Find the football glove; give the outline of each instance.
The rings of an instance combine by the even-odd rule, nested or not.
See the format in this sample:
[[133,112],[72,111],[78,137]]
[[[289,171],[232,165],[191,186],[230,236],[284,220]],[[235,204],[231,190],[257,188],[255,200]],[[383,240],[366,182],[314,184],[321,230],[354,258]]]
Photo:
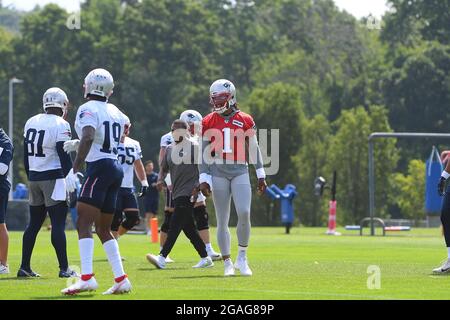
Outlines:
[[69,193],[70,193],[75,191],[77,187],[77,183],[79,183],[79,176],[83,177],[83,174],[79,172],[75,173],[74,174],[73,169],[71,169],[67,175],[65,179],[66,184],[66,188]]
[[69,140],[65,142],[64,143],[63,148],[66,153],[75,152],[77,152],[79,147],[80,141],[79,139],[75,139],[73,140]]

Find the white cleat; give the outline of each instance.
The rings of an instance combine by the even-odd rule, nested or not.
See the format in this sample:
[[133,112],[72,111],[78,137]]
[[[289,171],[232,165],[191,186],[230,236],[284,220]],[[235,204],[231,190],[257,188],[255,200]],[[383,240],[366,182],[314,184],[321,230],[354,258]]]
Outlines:
[[128,293],[131,291],[132,287],[131,283],[128,279],[128,276],[121,281],[119,282],[115,282],[113,286],[109,289],[107,291],[103,292],[103,295],[107,295],[120,294]]
[[8,274],[10,273],[9,268],[9,267],[4,265],[0,263],[0,275],[3,274]]
[[172,260],[168,255],[165,259],[165,262],[168,263],[173,263],[176,261]]
[[233,263],[229,257],[228,259],[224,260],[224,276],[234,276],[235,274],[235,269]]
[[244,276],[252,276],[252,272],[248,265],[247,259],[246,256],[242,256],[238,257],[235,264],[235,268],[239,269],[241,275]]
[[62,290],[61,291],[62,294],[67,295],[74,295],[83,292],[88,292],[95,291],[98,287],[98,285],[94,277],[91,277],[89,280],[85,281],[81,279],[80,279],[74,284]]
[[447,259],[440,267],[433,269],[433,273],[440,274],[450,273],[450,259]]
[[163,269],[165,268],[166,260],[162,255],[158,255],[158,256],[151,254],[147,254],[146,256],[147,260],[157,268],[159,269]]
[[195,265],[191,268],[209,268],[214,266],[214,264],[212,260],[208,255],[207,257],[203,258]]
[[212,260],[213,261],[218,261],[222,259],[222,258],[221,254],[216,252],[212,249],[209,252],[208,250],[208,255]]

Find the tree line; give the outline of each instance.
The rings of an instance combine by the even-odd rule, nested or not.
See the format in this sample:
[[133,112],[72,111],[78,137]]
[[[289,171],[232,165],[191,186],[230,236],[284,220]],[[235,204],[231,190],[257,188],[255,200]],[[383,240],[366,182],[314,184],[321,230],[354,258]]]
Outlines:
[[[67,92],[72,105],[69,120],[73,123],[76,108],[83,102],[82,85],[84,77],[93,67],[104,67],[113,74],[116,84],[111,102],[125,110],[132,122],[132,135],[141,142],[145,158],[157,160],[160,136],[168,131],[171,122],[185,108],[196,109],[203,114],[209,113],[208,86],[217,78],[228,78],[236,84],[239,108],[252,114],[259,128],[280,129],[280,171],[267,180],[282,187],[290,182],[298,187],[299,195],[295,201],[297,219],[304,225],[318,226],[327,223],[327,201],[313,196],[313,181],[319,174],[330,179],[334,169],[338,172],[338,223],[356,223],[368,214],[367,136],[374,131],[446,132],[450,114],[446,111],[450,101],[450,0],[392,0],[379,29],[369,28],[367,19],[358,19],[338,9],[332,0],[170,0],[152,1],[87,0],[81,4],[79,28],[67,28],[67,19],[72,14],[53,4],[22,12],[0,6],[0,125],[7,129],[8,79],[14,76],[23,79],[24,83],[15,87],[14,143],[20,147],[23,125],[29,117],[41,111],[42,94],[48,87],[59,86]],[[424,160],[430,151],[432,141],[418,143],[390,140],[376,141],[376,201],[379,215],[420,219],[424,217],[424,192],[414,186],[424,186]],[[263,224],[277,223],[280,214],[272,214],[269,199],[257,200],[255,195],[253,203],[253,219]],[[14,175],[26,182],[22,161],[22,148],[16,146]]]

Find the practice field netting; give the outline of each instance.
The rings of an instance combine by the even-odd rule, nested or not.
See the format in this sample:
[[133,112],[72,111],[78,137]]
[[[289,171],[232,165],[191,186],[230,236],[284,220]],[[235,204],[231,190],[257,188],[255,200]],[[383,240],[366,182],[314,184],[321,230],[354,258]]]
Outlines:
[[[22,232],[11,232],[10,253],[9,263],[11,274],[0,276],[0,299],[198,299],[414,299],[449,299],[448,291],[450,277],[431,275],[431,269],[439,265],[446,253],[439,229],[414,229],[410,232],[380,237],[360,237],[353,232],[338,228],[343,235],[339,237],[326,236],[323,228],[293,228],[291,235],[285,235],[283,227],[273,228],[253,228],[248,255],[254,276],[223,278],[223,263],[218,261],[213,268],[200,270],[191,268],[198,260],[197,254],[183,234],[170,255],[177,262],[168,265],[167,270],[157,270],[145,260],[145,253],[158,253],[159,245],[150,243],[149,237],[142,235],[125,235],[119,242],[125,268],[133,285],[133,291],[128,295],[104,297],[101,293],[112,285],[112,273],[99,240],[95,238],[94,270],[100,288],[93,294],[85,293],[75,297],[63,297],[59,291],[66,286],[66,279],[57,279],[57,262],[50,240],[50,232],[42,230],[38,237],[32,260],[32,269],[42,275],[40,279],[16,279],[15,274],[20,263]],[[79,266],[79,261],[76,232],[67,232],[69,261],[70,265]],[[234,258],[237,250],[235,229],[231,229]],[[371,285],[374,276],[379,276],[379,290]],[[372,270],[379,270],[379,275],[374,275]],[[216,231],[212,228],[212,240]],[[214,240],[213,245],[218,249]]]

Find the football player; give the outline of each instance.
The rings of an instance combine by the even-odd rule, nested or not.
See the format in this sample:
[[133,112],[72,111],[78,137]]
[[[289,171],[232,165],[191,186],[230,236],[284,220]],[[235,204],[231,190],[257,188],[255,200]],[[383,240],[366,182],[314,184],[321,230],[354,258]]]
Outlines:
[[[221,255],[215,252],[211,244],[210,238],[209,225],[209,217],[208,213],[206,209],[206,197],[200,192],[198,195],[196,203],[194,205],[194,217],[196,224],[197,229],[202,239],[205,244],[208,254],[213,261],[221,260]],[[199,143],[200,137],[201,123],[203,118],[199,112],[195,110],[186,110],[180,114],[180,119],[186,122],[189,126],[189,133],[192,139]]]
[[[166,264],[166,258],[173,247],[181,231],[187,236],[201,258],[200,262],[192,268],[208,268],[214,265],[206,250],[206,248],[196,229],[193,214],[193,210],[196,199],[198,195],[198,166],[194,159],[198,145],[194,140],[191,140],[188,131],[188,124],[182,120],[178,119],[172,123],[172,132],[174,132],[174,143],[168,147],[164,158],[161,164],[161,170],[159,173],[157,187],[162,190],[163,181],[167,173],[170,171],[173,183],[173,189],[172,189],[175,206],[175,210],[171,219],[167,239],[159,255],[147,254],[147,260],[159,269],[164,269]],[[181,162],[180,157],[184,157]],[[186,156],[188,161],[184,161]]]
[[125,131],[121,141],[121,144],[118,148],[118,158],[124,172],[124,175],[117,199],[116,209],[111,228],[116,239],[127,232],[140,223],[139,210],[137,200],[134,194],[134,172],[135,172],[141,184],[141,189],[138,197],[143,197],[146,193],[149,186],[143,164],[141,159],[142,155],[141,147],[139,142],[130,138],[129,135],[131,124],[129,121],[125,127]]
[[[257,142],[254,121],[251,116],[239,110],[237,104],[235,87],[231,81],[224,79],[219,79],[210,86],[210,102],[214,110],[202,120],[203,160],[199,167],[200,173],[200,189],[205,196],[210,196],[211,189],[217,218],[217,232],[218,242],[224,262],[225,276],[235,275],[235,268],[239,269],[241,275],[252,276],[252,271],[248,265],[247,252],[249,241],[251,224],[250,220],[251,188],[248,170],[248,160],[254,163],[258,180],[258,193],[262,194],[266,189],[265,172],[259,147]],[[228,226],[230,214],[231,197],[233,200],[238,218],[237,229],[238,253],[235,266],[231,259],[231,244]],[[248,152],[250,159],[246,159]]]
[[437,268],[433,269],[433,272],[437,274],[450,273],[450,186],[446,187],[446,183],[450,175],[450,161],[448,161],[449,151],[444,151],[441,155],[441,159],[445,166],[445,168],[441,175],[438,185],[438,193],[442,196],[444,196],[441,212],[441,219],[444,236],[447,249],[447,258],[443,264]]
[[11,185],[7,178],[10,163],[13,157],[13,145],[11,139],[6,134],[2,128],[0,128],[0,274],[9,274],[9,269],[7,261],[8,255],[9,238],[7,228],[5,223],[5,219],[8,202],[8,198],[11,186]]
[[69,101],[65,92],[59,88],[50,88],[43,94],[43,109],[45,113],[41,113],[30,118],[26,123],[24,129],[24,165],[29,182],[29,203],[30,221],[23,235],[22,252],[22,260],[20,268],[17,273],[17,277],[39,277],[40,275],[32,271],[30,262],[37,235],[40,230],[48,212],[51,222],[51,241],[56,253],[59,264],[59,277],[65,278],[70,277],[77,277],[76,273],[68,268],[68,263],[66,247],[65,224],[68,210],[65,178],[73,165],[70,156],[63,151],[63,143],[71,139],[71,129],[69,123],[65,120]]
[[[94,242],[92,234],[92,227],[95,222],[95,230],[102,243],[114,275],[114,285],[103,294],[117,294],[129,292],[131,288],[131,284],[124,270],[118,244],[111,232],[111,225],[116,205],[117,197],[123,178],[123,170],[117,158],[119,144],[128,119],[115,105],[108,103],[108,99],[113,92],[114,83],[112,75],[106,69],[93,69],[86,77],[84,81],[84,96],[88,101],[78,108],[75,123],[75,128],[80,140],[72,140],[65,143],[66,152],[77,151],[77,155],[68,176],[70,182],[78,180],[78,174],[82,165],[86,162],[86,179],[82,185],[77,205],[79,245],[81,265],[81,278],[74,284],[62,290],[62,294],[76,294],[80,292],[97,290],[98,285],[93,274],[93,260]],[[75,190],[75,183],[69,187],[69,192]]]
[[[174,205],[172,197],[171,184],[170,177],[170,173],[167,173],[165,180],[166,185],[165,192],[165,199],[166,197],[164,212],[164,220],[161,226],[160,231],[160,249],[161,251],[166,241],[169,228],[171,218],[174,211]],[[168,132],[161,137],[160,142],[160,148],[158,164],[161,172],[162,161],[165,157],[167,148],[173,144],[172,132]],[[170,263],[175,262],[168,255],[166,258],[166,263]],[[148,220],[148,224],[150,224],[150,220]]]

